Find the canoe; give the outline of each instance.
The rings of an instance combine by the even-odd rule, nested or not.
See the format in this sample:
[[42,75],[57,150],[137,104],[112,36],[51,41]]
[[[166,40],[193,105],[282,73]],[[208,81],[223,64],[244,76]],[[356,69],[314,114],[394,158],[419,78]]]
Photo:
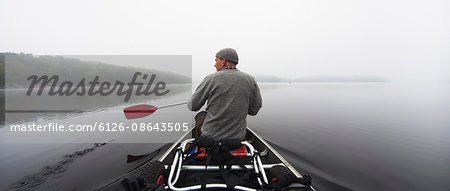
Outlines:
[[[212,150],[209,154],[207,149],[202,150],[201,144],[196,146],[199,142],[192,138],[192,130],[196,127],[193,127],[168,148],[164,154],[156,161],[150,161],[131,171],[125,176],[111,184],[104,187],[98,190],[120,190],[124,187],[144,187],[136,190],[200,190],[205,189],[221,190],[225,189],[244,190],[316,190],[310,185],[311,181],[310,176],[303,176],[271,146],[260,136],[251,129],[247,128],[246,139],[239,144],[240,148],[228,151],[234,156],[228,158],[225,163],[219,161],[213,162],[215,156]],[[244,175],[249,181],[242,184],[241,177],[232,177]],[[221,150],[226,149],[225,143],[219,143]],[[222,177],[226,180],[220,180],[216,177]]]

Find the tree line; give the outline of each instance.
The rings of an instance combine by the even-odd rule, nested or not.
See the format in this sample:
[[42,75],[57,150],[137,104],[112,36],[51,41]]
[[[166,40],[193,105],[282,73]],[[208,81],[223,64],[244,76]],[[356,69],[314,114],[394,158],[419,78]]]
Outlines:
[[[0,53],[0,85],[6,86],[8,88],[27,88],[29,84],[28,77],[35,75],[39,76],[46,75],[58,75],[61,81],[79,81],[83,79],[93,79],[96,75],[103,81],[114,83],[116,81],[129,82],[135,73],[139,72],[150,75],[155,74],[159,80],[169,84],[177,84],[190,83],[192,82],[190,77],[168,71],[162,71],[154,69],[140,68],[128,66],[122,66],[90,61],[84,61],[72,58],[67,58],[60,56],[35,56],[31,54],[26,54],[22,53],[18,54],[12,53]],[[7,62],[7,66],[5,68],[5,62]]]

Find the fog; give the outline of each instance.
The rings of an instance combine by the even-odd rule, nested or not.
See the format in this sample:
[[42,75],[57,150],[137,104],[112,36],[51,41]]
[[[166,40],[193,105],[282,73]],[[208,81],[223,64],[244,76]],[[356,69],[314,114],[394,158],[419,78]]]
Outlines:
[[0,52],[21,52],[39,55],[192,55],[194,80],[201,80],[205,75],[214,72],[214,54],[223,47],[231,47],[236,49],[240,57],[238,68],[246,72],[257,75],[271,75],[286,78],[298,78],[328,76],[374,76],[393,80],[426,79],[450,79],[450,2],[445,0],[381,0],[365,1],[349,0],[337,1],[333,0],[311,1],[302,0],[288,1],[155,1],[142,0],[138,1],[84,0],[61,1],[53,0],[28,1],[20,0],[1,0],[0,5]]

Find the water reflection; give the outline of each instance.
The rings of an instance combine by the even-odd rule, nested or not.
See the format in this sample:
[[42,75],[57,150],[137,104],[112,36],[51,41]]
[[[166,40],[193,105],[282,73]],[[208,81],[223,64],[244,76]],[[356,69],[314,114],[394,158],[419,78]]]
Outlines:
[[6,123],[13,123],[31,121],[41,118],[48,120],[57,118],[78,116],[80,113],[104,111],[111,107],[125,105],[131,105],[133,104],[158,100],[163,99],[170,99],[170,98],[187,92],[191,93],[191,84],[167,84],[167,88],[171,91],[163,96],[155,96],[154,94],[147,96],[131,96],[128,102],[123,102],[124,96],[115,95],[103,96],[97,94],[92,96],[85,95],[81,96],[71,95],[73,96],[50,96],[47,94],[43,94],[40,96],[27,96],[26,93],[27,89],[7,89],[5,92],[6,100],[5,110],[6,108]]
[[281,154],[301,172],[310,172],[313,176],[313,181],[320,190],[446,190],[450,186],[447,180],[450,174],[450,155],[449,151],[450,139],[450,119],[446,116],[450,111],[450,93],[449,84],[411,84],[389,83],[300,83],[289,85],[285,85],[273,91],[266,91],[262,85],[263,107],[257,117],[251,117],[248,124],[260,133],[264,137],[279,147]]
[[[334,83],[330,84],[304,83],[290,84],[260,84],[263,100],[263,107],[257,116],[248,118],[248,126],[270,142],[299,172],[312,174],[313,185],[320,190],[447,190],[450,186],[447,179],[450,175],[450,152],[450,120],[447,115],[450,111],[450,92],[448,84],[412,84],[380,83]],[[127,155],[143,155],[157,151],[167,144],[162,143],[144,144],[121,144],[113,143],[107,144],[76,158],[60,176],[48,176],[43,182],[42,177],[32,178],[28,176],[40,172],[43,167],[57,164],[65,159],[63,156],[70,155],[86,148],[90,148],[93,144],[0,144],[0,153],[8,153],[0,155],[0,176],[2,180],[1,190],[14,183],[19,183],[23,180],[31,180],[29,185],[39,184],[35,188],[57,190],[89,190],[100,187],[119,177],[144,162],[147,158],[126,164]],[[174,118],[191,117],[194,113],[186,111],[185,107],[160,110],[158,114],[150,117],[170,116]],[[189,96],[190,91],[165,100],[155,100],[155,105],[163,105],[183,101],[183,96]],[[101,112],[91,112],[86,117],[110,119],[114,109]],[[148,134],[148,139],[159,137],[159,134]],[[174,134],[172,140],[177,138]]]

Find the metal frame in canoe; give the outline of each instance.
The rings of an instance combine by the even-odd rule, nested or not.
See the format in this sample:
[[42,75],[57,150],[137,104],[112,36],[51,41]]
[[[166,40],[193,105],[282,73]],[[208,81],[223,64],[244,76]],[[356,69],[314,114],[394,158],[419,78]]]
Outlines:
[[[250,153],[255,153],[263,159],[264,163],[263,163],[257,158],[253,158],[251,166],[250,164],[244,165],[247,169],[261,172],[261,174],[267,174],[272,167],[279,165],[286,167],[298,178],[302,178],[302,175],[294,169],[292,165],[286,160],[272,147],[260,136],[254,131],[247,127],[247,134],[246,139],[242,143],[250,148]],[[201,185],[197,185],[177,188],[173,181],[179,175],[180,171],[200,171],[205,170],[205,165],[192,165],[180,163],[180,156],[176,156],[176,150],[178,150],[192,140],[192,130],[195,128],[193,127],[188,131],[169,147],[165,153],[159,159],[158,165],[163,165],[162,170],[166,172],[170,169],[172,171],[172,176],[169,175],[169,179],[164,182],[168,183],[162,187],[166,190],[193,190],[201,188]],[[121,182],[125,177],[142,176],[146,177],[146,175],[157,173],[148,170],[156,170],[153,168],[149,168],[158,161],[148,161],[119,178],[115,181],[96,190],[118,190],[115,188],[122,188]],[[227,185],[223,184],[220,185],[216,184],[207,187],[207,188],[220,189],[225,189]],[[207,170],[216,171],[221,168],[217,165],[208,165]],[[235,186],[234,189],[245,190],[258,190],[253,188]],[[230,170],[242,170],[241,166],[237,165],[232,165]],[[292,187],[302,190],[302,185],[297,184]],[[178,160],[175,164],[178,172],[175,172],[174,168],[174,158]],[[258,181],[267,183],[267,178],[263,178]],[[168,185],[172,180],[172,186]],[[315,189],[311,186],[309,187],[315,191]]]
[[[241,143],[245,145],[256,152],[258,156],[254,156],[254,164],[250,165],[245,165],[247,169],[255,170],[255,172],[263,174],[263,179],[258,179],[259,183],[263,182],[267,183],[266,175],[269,169],[277,165],[281,165],[286,167],[298,178],[302,178],[302,175],[270,145],[254,131],[247,127],[247,131],[246,140]],[[164,166],[166,170],[170,168],[169,178],[167,181],[169,185],[165,187],[167,189],[180,191],[187,190],[197,190],[201,188],[200,185],[178,188],[174,186],[175,183],[181,170],[185,171],[196,170],[204,170],[206,166],[200,165],[182,165],[182,156],[176,152],[177,148],[183,150],[189,142],[193,140],[191,135],[192,131],[195,127],[193,127],[182,136],[163,154],[159,160]],[[226,184],[207,184],[206,188],[226,189]],[[235,190],[256,190],[251,188],[236,185]],[[208,170],[212,171],[221,169],[216,165],[208,165],[207,171]],[[232,165],[231,170],[238,170],[242,168],[238,165]],[[259,156],[263,156],[266,162],[263,165]],[[315,190],[312,185],[310,189]]]

